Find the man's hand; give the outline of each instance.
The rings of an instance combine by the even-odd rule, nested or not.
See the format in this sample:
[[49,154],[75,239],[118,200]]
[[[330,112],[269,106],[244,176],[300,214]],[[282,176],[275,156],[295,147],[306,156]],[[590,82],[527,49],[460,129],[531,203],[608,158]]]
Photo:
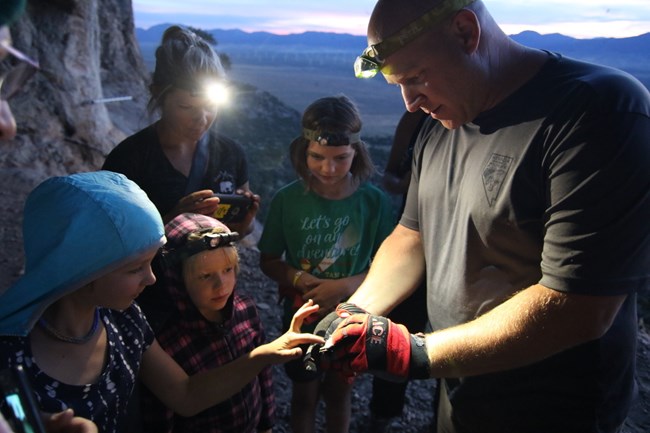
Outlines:
[[350,303],[340,303],[333,312],[330,313],[319,322],[314,331],[314,334],[321,336],[328,340],[338,326],[344,319],[356,314],[369,314],[368,312],[354,304]]
[[[388,380],[397,381],[403,381],[409,379],[425,379],[430,377],[430,363],[423,335],[411,335],[403,325],[394,323],[385,317],[366,314],[352,314],[345,318],[341,318],[336,327],[337,320],[332,321],[326,335],[327,342],[320,350],[322,367],[340,371],[344,374],[352,376],[358,373],[369,372]],[[331,326],[336,326],[333,331]]]

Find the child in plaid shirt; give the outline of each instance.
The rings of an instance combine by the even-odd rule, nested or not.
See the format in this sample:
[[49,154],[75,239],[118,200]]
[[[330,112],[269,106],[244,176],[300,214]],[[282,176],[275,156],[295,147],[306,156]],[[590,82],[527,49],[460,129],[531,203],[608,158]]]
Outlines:
[[[238,253],[233,243],[233,235],[227,227],[216,219],[199,214],[185,213],[176,217],[165,226],[168,242],[162,255],[156,259],[161,267],[158,296],[167,297],[174,305],[172,312],[156,332],[156,336],[163,349],[175,359],[189,375],[227,364],[265,342],[265,334],[256,308],[252,299],[235,291],[236,277],[239,267]],[[195,432],[213,433],[226,432],[270,432],[274,422],[275,405],[270,367],[265,367],[256,378],[227,400],[191,417],[177,416],[147,391],[143,390],[142,404],[144,431],[184,433]],[[147,304],[141,307],[147,313]]]

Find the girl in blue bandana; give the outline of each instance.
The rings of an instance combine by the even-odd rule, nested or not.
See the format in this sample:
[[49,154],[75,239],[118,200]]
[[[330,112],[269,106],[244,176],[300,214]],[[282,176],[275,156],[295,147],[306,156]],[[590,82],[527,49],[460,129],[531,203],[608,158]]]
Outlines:
[[259,346],[225,366],[190,377],[161,348],[139,307],[133,301],[144,288],[156,281],[151,269],[151,261],[166,240],[160,214],[142,190],[125,176],[107,171],[101,171],[48,179],[36,188],[27,199],[24,214],[25,275],[0,296],[0,368],[9,368],[19,364],[25,369],[35,391],[40,409],[46,412],[57,412],[70,408],[79,416],[92,420],[103,433],[124,432],[127,404],[137,377],[166,405],[182,416],[191,416],[226,399],[254,378],[269,364],[285,362],[301,355],[299,344],[324,342],[321,338],[298,332],[304,318],[319,308],[309,302],[300,309],[290,330],[273,342]]

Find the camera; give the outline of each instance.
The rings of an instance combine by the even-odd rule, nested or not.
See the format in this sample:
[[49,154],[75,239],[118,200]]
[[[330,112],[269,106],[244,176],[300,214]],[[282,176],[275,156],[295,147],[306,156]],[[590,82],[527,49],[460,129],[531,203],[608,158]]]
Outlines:
[[240,222],[244,219],[253,201],[252,199],[244,195],[234,194],[214,194],[214,197],[218,197],[220,200],[219,204],[213,215],[213,217],[226,224]]

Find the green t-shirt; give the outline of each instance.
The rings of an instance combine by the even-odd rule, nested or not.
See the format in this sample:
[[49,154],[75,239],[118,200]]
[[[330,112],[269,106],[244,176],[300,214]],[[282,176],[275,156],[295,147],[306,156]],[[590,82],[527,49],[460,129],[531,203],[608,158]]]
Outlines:
[[349,197],[339,200],[332,200],[324,198],[311,191],[306,192],[302,181],[297,180],[280,189],[272,199],[258,248],[262,253],[272,255],[285,255],[285,261],[291,266],[325,279],[336,279],[358,274],[367,270],[371,260],[380,245],[394,227],[394,220],[390,200],[384,192],[370,183],[364,183]]

